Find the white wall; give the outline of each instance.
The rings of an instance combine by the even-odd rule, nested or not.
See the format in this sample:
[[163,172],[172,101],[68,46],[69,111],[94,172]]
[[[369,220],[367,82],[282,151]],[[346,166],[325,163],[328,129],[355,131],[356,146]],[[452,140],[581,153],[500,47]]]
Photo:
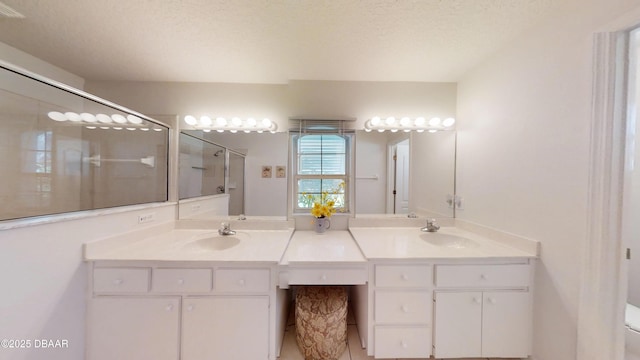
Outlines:
[[586,239],[592,41],[592,34],[601,26],[626,12],[634,2],[619,0],[615,1],[587,1],[576,3],[569,16],[559,16],[525,34],[465,76],[459,83],[458,112],[457,193],[464,197],[464,210],[456,213],[457,218],[541,241],[542,249],[536,276],[534,320],[534,357],[539,360],[575,359],[577,319],[582,260]]
[[83,89],[85,80],[78,76],[67,71],[52,65],[41,60],[4,43],[0,42],[0,60],[14,65],[34,73],[47,77],[51,79],[81,90]]
[[[140,209],[132,206],[129,211],[122,212],[125,208],[87,212],[90,216],[79,219],[12,229],[0,230],[0,279],[3,289],[0,299],[0,339],[67,339],[69,346],[63,349],[0,349],[0,359],[23,360],[84,360],[85,306],[87,265],[83,261],[82,245],[87,242],[176,219],[175,205],[163,205],[152,209]],[[137,225],[137,216],[154,212],[156,221],[148,224]],[[4,221],[3,226],[11,224]]]

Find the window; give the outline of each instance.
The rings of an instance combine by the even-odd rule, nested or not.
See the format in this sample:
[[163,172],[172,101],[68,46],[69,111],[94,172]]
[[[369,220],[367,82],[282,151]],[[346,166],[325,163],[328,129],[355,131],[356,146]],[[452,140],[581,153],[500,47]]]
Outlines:
[[293,134],[292,139],[292,149],[294,172],[294,212],[308,212],[314,202],[333,201],[338,212],[348,212],[350,159],[352,134]]

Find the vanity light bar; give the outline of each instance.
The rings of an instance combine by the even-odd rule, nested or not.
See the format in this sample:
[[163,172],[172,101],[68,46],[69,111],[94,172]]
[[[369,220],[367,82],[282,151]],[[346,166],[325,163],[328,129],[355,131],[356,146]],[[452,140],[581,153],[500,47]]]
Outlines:
[[255,132],[262,133],[266,131],[274,134],[277,130],[277,124],[266,118],[259,120],[252,118],[243,119],[238,117],[234,117],[230,119],[220,117],[213,119],[208,116],[201,116],[198,120],[195,116],[187,115],[183,119],[186,124],[200,130],[207,132],[215,131],[219,132],[223,132],[227,131],[233,133],[242,132],[246,133]]
[[54,121],[64,123],[83,126],[87,129],[104,129],[121,130],[125,129],[131,131],[137,130],[146,131],[152,130],[157,131],[162,131],[162,128],[154,126],[148,122],[137,116],[130,114],[126,115],[120,114],[107,115],[102,113],[98,114],[67,112],[64,113],[55,111],[47,112],[48,118]]
[[373,117],[365,122],[364,126],[364,130],[368,132],[375,130],[379,132],[389,131],[394,132],[402,131],[407,132],[413,131],[420,132],[428,131],[429,132],[434,132],[444,130],[452,130],[455,123],[455,119],[450,117],[443,120],[436,117],[432,118],[428,121],[423,117],[419,117],[412,119],[408,117],[404,117],[397,119],[394,117],[388,117],[384,119],[380,117]]

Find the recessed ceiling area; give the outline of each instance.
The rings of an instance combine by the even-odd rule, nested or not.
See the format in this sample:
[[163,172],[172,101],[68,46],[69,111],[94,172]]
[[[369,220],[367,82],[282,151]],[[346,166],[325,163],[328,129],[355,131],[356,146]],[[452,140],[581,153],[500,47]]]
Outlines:
[[260,83],[284,83],[291,80],[392,81],[445,82],[457,81],[461,75],[526,30],[565,9],[572,0],[427,0],[417,1],[299,0],[94,0],[72,1],[0,0],[26,17],[22,18],[0,17],[0,41],[89,80]]

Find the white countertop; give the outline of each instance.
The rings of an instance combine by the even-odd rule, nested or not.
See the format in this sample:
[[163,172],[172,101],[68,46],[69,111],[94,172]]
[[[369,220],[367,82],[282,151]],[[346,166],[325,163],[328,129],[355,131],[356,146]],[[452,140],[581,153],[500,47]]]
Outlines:
[[296,231],[293,236],[281,262],[282,265],[308,264],[319,263],[366,263],[367,259],[363,255],[351,235],[348,231],[329,230],[324,233],[319,234],[314,231]]
[[226,249],[214,250],[204,246],[198,241],[213,236],[219,236],[216,229],[181,229],[173,228],[161,232],[142,234],[130,234],[85,244],[85,260],[89,261],[112,260],[178,261],[207,261],[260,262],[279,263],[293,232],[293,228],[282,230],[237,230],[236,235],[225,237],[224,241],[236,238],[240,239],[237,245]]
[[452,227],[443,227],[436,233],[421,232],[418,227],[353,227],[349,229],[366,258],[372,260],[381,259],[481,259],[518,258],[535,258],[536,254],[524,251],[467,231]]

